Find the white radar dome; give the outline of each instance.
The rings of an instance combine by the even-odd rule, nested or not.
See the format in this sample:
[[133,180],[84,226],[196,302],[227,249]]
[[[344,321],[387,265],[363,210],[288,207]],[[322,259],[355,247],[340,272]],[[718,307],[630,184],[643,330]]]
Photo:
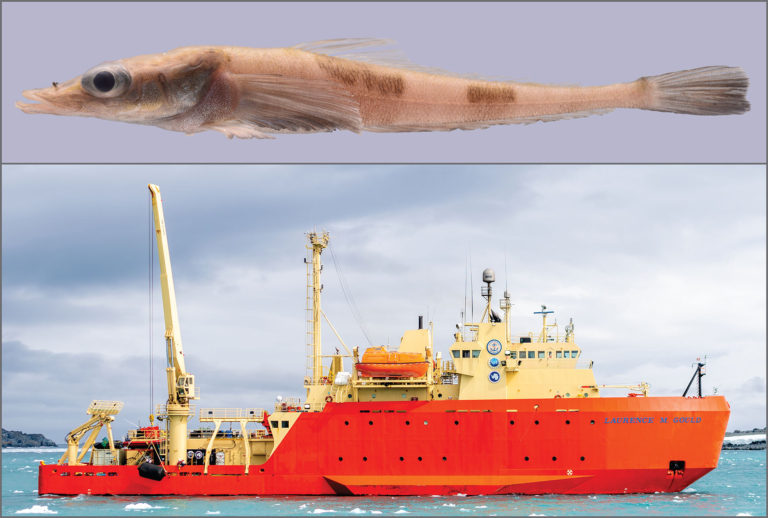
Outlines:
[[483,271],[483,282],[490,283],[495,282],[495,272],[492,268],[488,268]]

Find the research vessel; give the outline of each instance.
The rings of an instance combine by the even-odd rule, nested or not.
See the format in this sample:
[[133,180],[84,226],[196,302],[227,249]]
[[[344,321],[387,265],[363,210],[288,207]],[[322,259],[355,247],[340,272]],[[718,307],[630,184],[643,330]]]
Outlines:
[[[198,408],[200,390],[185,366],[160,188],[150,183],[162,286],[167,360],[167,402],[158,405],[150,426],[130,431],[123,442],[113,440],[111,425],[124,403],[94,399],[87,409],[88,421],[67,434],[68,449],[57,464],[39,466],[39,495],[294,495],[604,494],[678,492],[716,468],[730,413],[725,397],[701,395],[701,362],[682,397],[651,397],[648,384],[597,385],[592,361],[583,359],[571,321],[562,332],[546,318],[553,311],[541,306],[542,328],[538,333],[512,334],[510,328],[511,299],[507,290],[499,300],[499,314],[492,306],[494,271],[484,270],[481,294],[487,302],[481,320],[458,324],[446,359],[433,347],[433,325],[419,320],[418,328],[404,331],[398,347],[348,348],[321,308],[321,256],[331,239],[327,231],[312,231],[306,234],[307,333],[306,348],[307,374],[303,381],[303,398],[280,398],[273,408]],[[320,323],[323,318],[342,344],[344,353],[323,355]],[[626,397],[603,397],[600,389],[626,387]],[[206,428],[188,430],[188,421],[195,415]],[[698,382],[698,395],[685,398],[694,380]],[[104,427],[109,439],[99,443],[95,439]],[[236,424],[235,430],[222,430],[224,424]]]

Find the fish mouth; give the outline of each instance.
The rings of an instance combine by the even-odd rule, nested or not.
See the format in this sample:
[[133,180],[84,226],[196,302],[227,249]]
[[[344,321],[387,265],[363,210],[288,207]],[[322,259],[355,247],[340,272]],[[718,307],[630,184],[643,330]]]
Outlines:
[[81,110],[83,103],[72,99],[66,99],[66,107],[51,99],[51,94],[56,95],[62,95],[57,92],[46,92],[52,88],[40,89],[26,90],[22,92],[22,96],[31,101],[37,101],[37,103],[27,103],[19,101],[15,102],[15,106],[27,114],[43,114],[64,115],[73,113]]

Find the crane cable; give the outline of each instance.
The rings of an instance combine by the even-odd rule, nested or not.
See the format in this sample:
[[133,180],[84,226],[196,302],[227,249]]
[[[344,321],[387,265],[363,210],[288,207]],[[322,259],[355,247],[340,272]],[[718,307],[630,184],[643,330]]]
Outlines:
[[340,262],[337,258],[332,245],[329,240],[329,247],[337,274],[341,285],[342,291],[353,315],[357,323],[367,340],[369,345],[373,345],[362,317],[353,297],[343,272]]
[[150,190],[148,201],[148,271],[148,291],[149,313],[149,367],[150,409],[149,414],[153,414],[152,406],[154,397],[153,368],[154,361],[153,356],[153,296],[154,266],[153,258],[154,254],[153,245],[153,226],[152,192]]

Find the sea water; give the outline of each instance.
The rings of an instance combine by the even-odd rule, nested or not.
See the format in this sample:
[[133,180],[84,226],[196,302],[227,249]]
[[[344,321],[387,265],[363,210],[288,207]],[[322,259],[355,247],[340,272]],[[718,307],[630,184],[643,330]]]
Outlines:
[[78,515],[137,516],[142,515],[295,516],[313,515],[338,516],[392,516],[423,515],[440,516],[549,515],[712,515],[751,516],[766,515],[766,451],[722,451],[718,467],[681,493],[636,495],[546,495],[520,496],[328,497],[286,496],[238,497],[106,497],[81,495],[74,497],[41,496],[37,494],[37,467],[40,461],[54,464],[66,449],[58,448],[21,449],[2,449],[2,516],[16,516],[54,514],[61,516]]

